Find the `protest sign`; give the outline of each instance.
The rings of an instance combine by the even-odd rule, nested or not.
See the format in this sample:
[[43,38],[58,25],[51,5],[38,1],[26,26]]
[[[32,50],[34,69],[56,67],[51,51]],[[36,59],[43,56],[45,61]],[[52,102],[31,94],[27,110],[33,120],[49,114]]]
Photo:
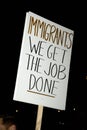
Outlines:
[[19,60],[17,75],[15,87],[14,95],[13,99],[19,101],[43,106],[52,108],[56,109],[65,110],[66,104],[67,91],[68,85],[69,74],[71,55],[73,43],[73,39],[74,31],[51,21],[31,12],[27,12],[26,15],[24,30],[21,48]]

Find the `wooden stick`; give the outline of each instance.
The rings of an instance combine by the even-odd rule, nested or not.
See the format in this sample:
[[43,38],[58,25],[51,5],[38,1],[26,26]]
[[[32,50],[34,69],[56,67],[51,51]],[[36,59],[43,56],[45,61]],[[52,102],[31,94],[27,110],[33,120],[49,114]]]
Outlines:
[[42,119],[43,111],[43,106],[39,105],[38,106],[37,117],[36,122],[36,126],[35,130],[41,130]]

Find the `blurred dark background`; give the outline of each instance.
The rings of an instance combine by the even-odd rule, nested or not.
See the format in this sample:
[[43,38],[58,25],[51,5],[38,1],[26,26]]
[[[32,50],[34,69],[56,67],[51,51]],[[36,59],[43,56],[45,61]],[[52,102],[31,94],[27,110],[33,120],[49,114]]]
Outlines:
[[25,18],[26,12],[31,11],[43,17],[73,30],[74,30],[74,36],[72,54],[71,59],[68,89],[66,107],[66,111],[60,111],[53,109],[44,107],[42,123],[42,127],[41,130],[48,130],[53,128],[53,130],[85,130],[86,122],[86,109],[87,103],[86,99],[87,99],[86,95],[87,79],[87,35],[86,31],[87,24],[86,20],[87,14],[86,15],[87,9],[85,6],[87,4],[79,2],[77,5],[76,3],[72,1],[68,2],[60,1],[47,1],[40,1],[26,0],[22,1],[18,1],[14,0],[16,1],[3,1],[0,5],[0,35],[1,37],[0,42],[1,40],[0,47],[0,81],[0,114],[15,114],[19,123],[20,127],[21,130],[35,130],[35,126],[37,111],[38,106],[15,101],[13,101],[13,96],[15,85],[16,78],[19,59],[20,52],[23,33]]

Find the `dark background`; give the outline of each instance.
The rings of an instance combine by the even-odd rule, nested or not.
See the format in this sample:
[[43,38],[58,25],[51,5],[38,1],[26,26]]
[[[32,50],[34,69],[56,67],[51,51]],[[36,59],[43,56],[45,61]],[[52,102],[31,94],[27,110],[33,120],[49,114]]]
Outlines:
[[86,109],[87,103],[86,99],[87,75],[87,36],[86,30],[87,24],[86,20],[87,15],[86,14],[87,10],[85,6],[87,4],[80,3],[76,4],[75,2],[71,1],[68,2],[60,1],[55,2],[55,1],[42,1],[37,2],[39,1],[27,0],[29,1],[24,0],[24,1],[17,2],[19,1],[3,1],[0,5],[0,24],[0,42],[1,40],[0,47],[0,100],[0,114],[15,114],[17,117],[18,122],[21,130],[35,130],[35,126],[37,111],[38,106],[15,101],[13,101],[13,96],[16,78],[20,52],[23,33],[25,18],[26,12],[30,11],[35,13],[43,17],[73,30],[74,30],[74,36],[72,52],[70,68],[70,69],[67,98],[66,106],[66,110],[58,112],[58,110],[53,109],[44,107],[42,123],[42,127],[41,130],[51,130],[49,129],[58,130],[85,130],[86,122]]

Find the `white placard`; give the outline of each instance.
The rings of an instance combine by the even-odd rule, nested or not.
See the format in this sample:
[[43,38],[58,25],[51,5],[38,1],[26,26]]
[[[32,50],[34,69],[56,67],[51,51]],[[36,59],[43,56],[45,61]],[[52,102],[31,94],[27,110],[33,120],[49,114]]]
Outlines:
[[73,43],[73,39],[74,31],[55,23],[40,16],[31,12],[27,12],[26,15],[24,30],[22,42],[20,55],[18,69],[15,87],[13,99],[14,100],[29,103],[39,105],[44,105],[42,106],[63,110],[65,110],[66,104],[67,90],[68,86],[69,72],[71,56],[71,52]]

